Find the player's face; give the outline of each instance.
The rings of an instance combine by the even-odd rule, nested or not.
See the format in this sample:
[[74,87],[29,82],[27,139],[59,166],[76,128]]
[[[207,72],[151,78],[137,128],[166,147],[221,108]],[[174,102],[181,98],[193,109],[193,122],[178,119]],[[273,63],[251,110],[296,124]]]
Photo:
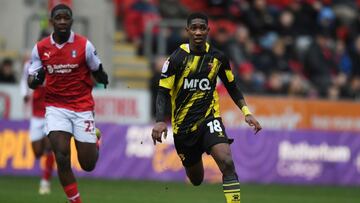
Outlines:
[[197,46],[202,45],[206,43],[206,39],[210,29],[209,28],[205,20],[203,19],[196,18],[196,19],[191,20],[191,22],[186,28],[187,33],[188,31],[190,43],[192,43]]
[[53,18],[52,16],[51,21],[52,23],[54,28],[54,32],[60,35],[67,33],[70,33],[73,20],[69,10],[65,9],[60,9],[55,12]]

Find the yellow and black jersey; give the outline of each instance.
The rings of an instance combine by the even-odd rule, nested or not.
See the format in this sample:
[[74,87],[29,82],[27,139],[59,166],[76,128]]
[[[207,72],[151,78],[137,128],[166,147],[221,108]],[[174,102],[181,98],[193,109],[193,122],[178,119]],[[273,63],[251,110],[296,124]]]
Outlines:
[[195,54],[190,51],[189,44],[183,44],[176,50],[172,54],[164,64],[162,70],[159,86],[170,90],[172,111],[172,123],[174,134],[187,133],[197,130],[202,123],[207,119],[220,117],[219,102],[218,94],[216,90],[217,77],[218,75],[226,87],[235,82],[234,77],[228,60],[222,52],[212,47],[207,43],[206,46],[206,52],[199,54]]

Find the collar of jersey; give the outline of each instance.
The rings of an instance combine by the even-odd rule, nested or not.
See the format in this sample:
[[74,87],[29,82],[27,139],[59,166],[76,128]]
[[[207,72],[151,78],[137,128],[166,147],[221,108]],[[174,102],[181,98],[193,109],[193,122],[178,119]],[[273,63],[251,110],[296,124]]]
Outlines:
[[53,38],[53,33],[55,32],[52,32],[50,36],[52,37],[50,37],[51,43],[52,45],[56,45],[60,46],[66,43],[73,43],[74,41],[74,37],[75,35],[73,31],[72,30],[69,38],[68,41],[62,44],[61,45],[56,43]]
[[[190,53],[190,47],[188,43],[180,45],[180,48],[187,52],[188,53]],[[206,54],[209,50],[210,45],[206,42]]]

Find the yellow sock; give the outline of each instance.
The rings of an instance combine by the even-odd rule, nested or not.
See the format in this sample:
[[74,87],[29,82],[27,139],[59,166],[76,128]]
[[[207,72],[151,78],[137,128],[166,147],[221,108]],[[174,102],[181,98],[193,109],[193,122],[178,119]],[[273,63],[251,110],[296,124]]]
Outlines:
[[226,203],[240,203],[240,184],[237,178],[237,176],[236,174],[234,175],[223,177],[223,189],[226,200]]
[[228,193],[224,191],[225,197],[226,199],[226,203],[240,203],[240,191],[234,192],[230,192]]

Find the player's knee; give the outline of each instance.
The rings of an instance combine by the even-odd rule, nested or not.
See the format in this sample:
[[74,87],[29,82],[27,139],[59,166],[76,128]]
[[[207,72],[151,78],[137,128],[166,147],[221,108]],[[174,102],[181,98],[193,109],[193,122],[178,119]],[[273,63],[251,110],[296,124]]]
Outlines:
[[204,178],[203,174],[198,175],[200,174],[194,176],[188,175],[188,176],[192,185],[197,186],[201,185],[202,181],[203,183],[203,178]]
[[200,179],[201,178],[198,178],[194,179],[190,179],[190,183],[191,182],[193,186],[197,186],[201,185],[201,184],[203,180],[202,178]]
[[96,163],[89,163],[91,164],[87,163],[85,164],[80,164],[81,168],[85,171],[90,172],[93,170],[94,170],[94,169],[96,165]]
[[95,166],[96,166],[97,158],[93,159],[88,159],[90,158],[84,159],[80,157],[79,156],[79,161],[81,168],[85,171],[89,172],[93,170],[94,170]]

